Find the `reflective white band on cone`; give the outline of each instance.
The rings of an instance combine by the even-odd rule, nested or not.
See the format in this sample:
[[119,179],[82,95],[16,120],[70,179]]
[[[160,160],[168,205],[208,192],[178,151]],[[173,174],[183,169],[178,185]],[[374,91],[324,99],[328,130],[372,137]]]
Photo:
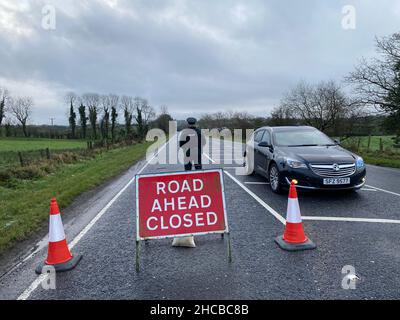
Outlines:
[[287,212],[286,221],[290,223],[300,223],[302,222],[299,205],[298,200],[297,198],[290,198],[288,199],[288,203]]
[[65,234],[62,222],[61,215],[59,214],[55,214],[57,215],[51,214],[50,217],[49,237],[49,242],[57,242],[65,239]]

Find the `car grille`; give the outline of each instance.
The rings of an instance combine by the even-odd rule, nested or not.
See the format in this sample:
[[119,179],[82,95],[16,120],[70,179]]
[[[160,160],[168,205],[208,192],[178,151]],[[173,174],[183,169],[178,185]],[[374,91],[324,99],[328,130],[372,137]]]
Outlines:
[[323,177],[344,177],[351,176],[356,170],[355,164],[353,163],[351,164],[310,164],[311,170],[316,174]]

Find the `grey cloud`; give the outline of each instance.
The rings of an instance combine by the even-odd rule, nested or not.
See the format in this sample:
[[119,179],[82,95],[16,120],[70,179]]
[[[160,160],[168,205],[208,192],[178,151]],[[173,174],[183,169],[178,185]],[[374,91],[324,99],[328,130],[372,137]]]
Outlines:
[[[373,51],[373,39],[375,35],[386,35],[396,31],[400,10],[396,0],[372,1],[300,1],[296,0],[268,1],[257,0],[251,1],[116,1],[116,7],[108,6],[109,1],[30,1],[29,9],[14,13],[14,23],[32,29],[31,36],[11,34],[0,29],[0,62],[2,85],[7,85],[7,81],[22,84],[14,86],[16,91],[27,90],[25,83],[29,82],[29,94],[38,83],[34,98],[36,103],[35,122],[46,122],[50,112],[64,113],[63,91],[73,90],[79,93],[86,91],[146,96],[153,105],[167,104],[175,117],[184,117],[192,112],[196,115],[217,110],[240,109],[266,116],[286,90],[300,79],[315,81],[332,78],[339,80],[349,71],[361,55],[370,55]],[[57,15],[57,30],[45,31],[40,26],[42,5],[55,4]],[[352,31],[341,29],[342,5],[353,4],[357,10],[357,29]]]

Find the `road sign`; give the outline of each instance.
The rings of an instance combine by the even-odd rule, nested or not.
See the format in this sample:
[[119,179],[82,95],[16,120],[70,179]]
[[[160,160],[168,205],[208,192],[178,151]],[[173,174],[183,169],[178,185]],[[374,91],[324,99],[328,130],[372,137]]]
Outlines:
[[223,172],[220,168],[216,170],[202,170],[155,174],[137,175],[136,187],[137,240],[154,239],[212,233],[229,233],[227,220],[224,193]]

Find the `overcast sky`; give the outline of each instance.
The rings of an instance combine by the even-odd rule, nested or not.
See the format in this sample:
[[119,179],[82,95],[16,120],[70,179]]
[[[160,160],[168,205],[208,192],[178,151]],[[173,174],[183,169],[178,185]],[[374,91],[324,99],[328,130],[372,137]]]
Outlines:
[[[0,85],[8,88],[13,95],[31,95],[35,103],[32,122],[37,124],[50,123],[50,117],[56,117],[55,124],[67,124],[65,93],[72,90],[79,94],[89,91],[103,94],[112,93],[146,97],[155,108],[165,104],[174,118],[182,119],[190,115],[198,116],[205,112],[225,111],[231,109],[266,116],[278,104],[283,93],[300,80],[312,82],[331,79],[341,80],[353,67],[361,56],[372,56],[374,52],[374,37],[392,34],[400,30],[400,0],[363,0],[353,1],[293,0],[217,1],[117,0],[31,1],[0,0]],[[350,4],[356,9],[356,29],[342,28],[342,8]],[[43,7],[49,4],[55,7],[55,30],[46,30],[48,11],[42,12]]]

